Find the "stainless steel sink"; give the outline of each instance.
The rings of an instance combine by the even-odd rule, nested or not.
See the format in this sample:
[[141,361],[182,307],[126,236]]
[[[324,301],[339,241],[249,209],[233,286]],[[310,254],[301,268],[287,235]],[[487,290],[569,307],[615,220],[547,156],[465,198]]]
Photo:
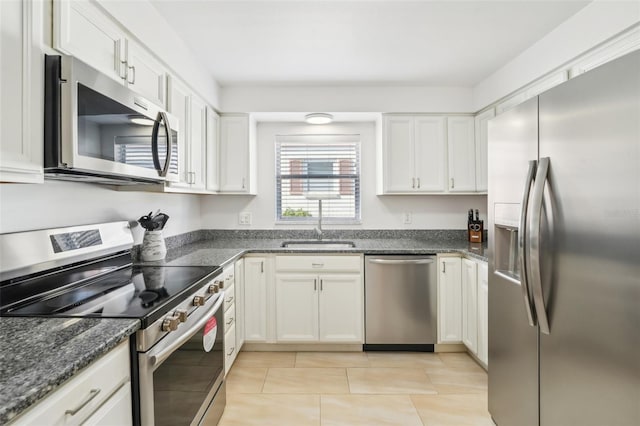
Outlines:
[[355,242],[351,241],[333,240],[292,240],[282,242],[281,247],[286,248],[306,248],[329,249],[339,249],[352,248],[356,247]]

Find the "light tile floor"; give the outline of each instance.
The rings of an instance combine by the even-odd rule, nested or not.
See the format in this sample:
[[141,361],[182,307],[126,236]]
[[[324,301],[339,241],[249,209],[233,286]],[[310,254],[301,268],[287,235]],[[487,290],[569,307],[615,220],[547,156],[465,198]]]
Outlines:
[[241,352],[227,377],[227,405],[219,426],[251,425],[298,426],[373,426],[384,425],[407,426],[493,426],[487,410],[487,374],[465,353],[444,353],[316,352]]

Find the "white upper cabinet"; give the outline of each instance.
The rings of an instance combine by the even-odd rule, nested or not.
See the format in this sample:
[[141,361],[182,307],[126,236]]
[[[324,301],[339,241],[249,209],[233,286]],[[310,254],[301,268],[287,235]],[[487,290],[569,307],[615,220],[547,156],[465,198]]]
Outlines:
[[131,40],[127,41],[127,85],[140,94],[154,103],[162,106],[166,106],[166,89],[167,73],[163,65],[145,49]]
[[488,188],[487,182],[488,170],[488,121],[495,116],[495,110],[492,108],[475,117],[475,140],[476,162],[476,190],[479,192],[486,192]]
[[445,188],[444,182],[445,174],[445,118],[429,116],[387,115],[384,119],[384,131],[382,156],[383,170],[383,193],[405,193],[442,192]]
[[448,188],[449,192],[472,192],[476,191],[475,178],[476,180],[475,161],[474,117],[448,117],[447,122],[448,133],[447,137],[448,155]]
[[256,171],[256,143],[252,128],[255,124],[248,114],[232,114],[220,116],[220,192],[256,195],[257,184]]
[[188,162],[189,154],[188,144],[189,146],[191,128],[190,123],[191,92],[187,86],[179,80],[174,78],[170,78],[169,83],[168,109],[170,113],[176,117],[179,121],[178,144],[178,173],[180,178],[180,182],[171,182],[167,184],[171,187],[189,187],[189,166]]
[[60,0],[53,2],[54,20],[54,47],[61,52],[74,56],[108,76],[124,83],[126,76],[126,36],[124,31],[116,24],[106,16],[92,3],[85,1]]
[[190,178],[189,182],[193,190],[204,191],[206,186],[206,175],[205,177],[207,156],[206,149],[206,122],[207,106],[203,100],[193,95],[191,104],[190,131],[189,168],[188,175]]
[[219,190],[219,123],[220,119],[218,114],[211,108],[207,106],[206,111],[206,159],[205,163],[206,169],[206,187],[207,191],[215,192]]
[[44,76],[43,56],[37,46],[40,42],[42,25],[41,16],[34,9],[34,3],[29,1],[0,1],[0,182],[43,183],[43,124],[42,95]]
[[75,57],[134,90],[149,100],[163,107],[166,107],[166,83],[167,71],[160,61],[130,38],[123,29],[92,2],[71,0],[53,1],[54,19],[53,23],[54,35],[54,47],[61,52]]
[[445,186],[445,169],[444,165],[445,151],[445,117],[438,117],[426,116],[415,118],[414,156],[416,181],[415,188],[418,192],[440,192],[444,190]]

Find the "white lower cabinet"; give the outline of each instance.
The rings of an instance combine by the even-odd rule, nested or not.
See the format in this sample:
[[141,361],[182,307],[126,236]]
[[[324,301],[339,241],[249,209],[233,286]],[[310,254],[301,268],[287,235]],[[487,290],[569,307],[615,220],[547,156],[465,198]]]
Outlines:
[[276,296],[276,338],[278,342],[314,342],[363,343],[363,285],[361,269],[362,262],[360,256],[277,256],[275,284]]
[[478,329],[477,305],[478,301],[477,263],[468,259],[462,259],[462,273],[461,277],[462,281],[462,338],[463,342],[471,352],[477,355]]
[[250,342],[265,342],[267,339],[267,298],[268,294],[267,287],[267,258],[263,257],[244,257],[244,283],[245,287],[244,298],[244,327],[245,341]]
[[488,266],[486,262],[478,262],[477,272],[478,280],[478,344],[477,357],[486,365],[488,365]]
[[48,425],[52,426],[63,425],[119,425],[123,426],[132,425],[132,408],[129,351],[129,342],[125,341],[76,375],[58,389],[17,418],[11,425]]
[[438,343],[462,343],[462,294],[461,271],[461,257],[444,257],[438,257],[438,266],[439,270],[438,277]]

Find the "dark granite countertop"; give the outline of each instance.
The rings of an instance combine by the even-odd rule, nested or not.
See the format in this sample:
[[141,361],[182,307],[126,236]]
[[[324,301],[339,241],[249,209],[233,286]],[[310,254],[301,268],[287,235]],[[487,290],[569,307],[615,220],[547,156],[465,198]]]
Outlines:
[[355,248],[327,248],[322,246],[310,248],[282,248],[282,242],[291,239],[273,238],[216,238],[214,239],[204,239],[168,249],[166,260],[157,262],[142,262],[146,264],[161,264],[169,266],[226,265],[231,263],[247,253],[293,253],[297,254],[310,253],[407,254],[419,254],[457,253],[486,262],[486,245],[457,240],[390,238],[341,239],[355,242]]
[[140,327],[139,320],[129,319],[23,318],[1,317],[0,325],[0,424],[4,424],[46,396],[82,369],[126,339]]

